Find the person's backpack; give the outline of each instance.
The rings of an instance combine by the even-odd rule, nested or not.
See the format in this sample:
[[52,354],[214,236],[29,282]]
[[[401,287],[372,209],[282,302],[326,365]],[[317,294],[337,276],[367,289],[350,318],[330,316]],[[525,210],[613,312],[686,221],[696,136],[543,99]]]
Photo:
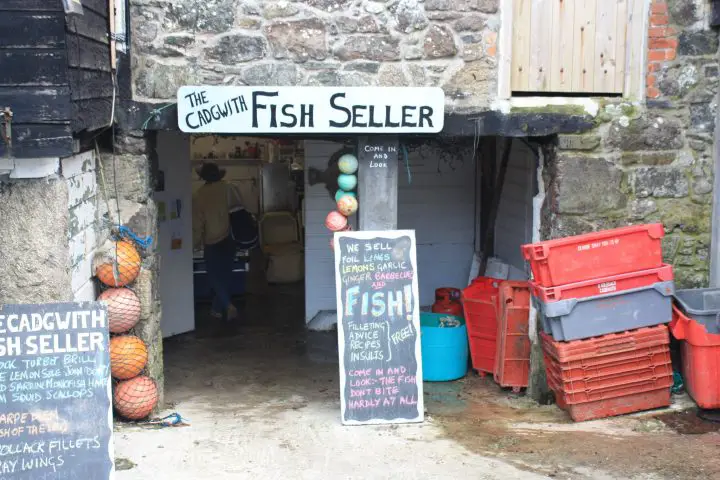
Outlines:
[[[257,222],[253,214],[244,207],[241,202],[239,193],[233,185],[228,184],[228,203],[230,226],[230,233],[238,248],[243,249],[250,249],[254,247],[258,244],[258,236],[259,232]],[[234,194],[235,199],[231,198]]]

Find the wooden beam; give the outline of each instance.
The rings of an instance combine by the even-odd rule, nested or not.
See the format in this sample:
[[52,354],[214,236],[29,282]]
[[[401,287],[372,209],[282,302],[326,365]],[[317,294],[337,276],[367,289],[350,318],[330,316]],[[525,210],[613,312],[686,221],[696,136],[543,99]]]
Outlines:
[[396,230],[398,222],[398,191],[399,169],[398,160],[399,142],[397,137],[370,136],[361,138],[358,144],[358,159],[359,163],[357,192],[360,205],[358,213],[359,219],[359,226],[361,230]]
[[47,85],[67,85],[67,57],[65,49],[57,49],[28,50],[20,49],[0,50],[0,86]]
[[9,107],[13,113],[13,122],[18,124],[65,123],[70,123],[72,112],[69,87],[65,86],[55,87],[50,86],[46,87],[0,87],[0,111],[5,107]]
[[30,12],[14,12],[10,13],[0,13],[0,48],[39,48],[43,49],[54,48],[63,48],[65,44],[65,18],[61,12],[46,13]]
[[490,210],[488,220],[488,224],[481,253],[480,267],[479,269],[480,275],[484,275],[489,256],[489,252],[492,247],[493,236],[489,233],[494,232],[496,222],[504,184],[512,148],[513,139],[509,137],[504,140],[503,153],[497,176],[494,184],[492,204],[489,206]]
[[116,70],[117,64],[116,39],[115,41],[115,0],[109,0],[108,15],[109,26],[110,52],[110,62],[112,70]]
[[20,124],[12,123],[12,150],[8,152],[7,145],[0,139],[0,156],[6,156],[10,153],[17,158],[60,157],[72,155],[74,143],[70,125],[60,125]]

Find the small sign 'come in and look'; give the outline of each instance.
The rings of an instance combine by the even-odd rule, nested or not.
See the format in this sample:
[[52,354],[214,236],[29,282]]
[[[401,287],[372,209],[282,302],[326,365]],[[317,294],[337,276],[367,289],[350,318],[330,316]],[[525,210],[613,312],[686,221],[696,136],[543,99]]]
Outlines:
[[183,86],[177,91],[178,125],[182,131],[188,133],[236,133],[240,134],[281,133],[345,133],[390,135],[404,133],[438,133],[443,129],[445,96],[442,88],[432,87],[252,87],[230,86]]

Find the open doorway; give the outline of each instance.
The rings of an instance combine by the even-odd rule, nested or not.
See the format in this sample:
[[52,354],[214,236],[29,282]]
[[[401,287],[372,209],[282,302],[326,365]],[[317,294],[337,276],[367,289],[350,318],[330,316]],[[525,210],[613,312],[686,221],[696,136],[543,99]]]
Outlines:
[[[158,163],[155,198],[159,228],[160,278],[160,298],[163,307],[162,328],[164,338],[191,332],[197,337],[235,334],[209,316],[212,291],[207,281],[202,252],[192,252],[192,195],[203,183],[194,170],[204,162],[213,162],[226,171],[225,180],[238,187],[248,210],[258,218],[261,248],[254,257],[249,251],[238,250],[234,263],[232,293],[241,313],[240,326],[275,329],[304,342],[307,330],[333,331],[336,320],[334,257],[330,243],[332,235],[325,226],[326,215],[335,208],[338,153],[356,147],[357,138],[320,139],[256,138],[233,135],[189,135],[177,132],[159,132],[157,145]],[[489,268],[504,268],[508,279],[528,278],[520,246],[531,241],[533,228],[533,198],[537,190],[537,152],[524,141],[514,140],[498,203],[493,207],[490,192],[496,172],[502,168],[504,138],[450,139],[434,136],[401,138],[400,173],[398,181],[398,228],[416,230],[421,305],[428,309],[435,300],[435,289],[445,287],[463,288],[467,285],[480,252],[488,244]],[[493,208],[498,212],[487,244],[487,213]],[[336,348],[331,334],[325,349]],[[350,218],[351,225],[357,229],[356,218]]]
[[[165,338],[193,332],[195,337],[232,335],[240,325],[246,326],[276,317],[271,310],[274,306],[281,305],[291,308],[283,318],[302,318],[304,295],[304,230],[302,209],[304,193],[303,141],[231,136],[205,135],[197,136],[161,131],[158,136],[158,164],[154,197],[157,209],[159,253],[161,257],[159,280],[163,312],[162,327]],[[210,315],[214,293],[208,274],[203,249],[193,249],[192,198],[204,184],[197,171],[203,163],[215,163],[224,173],[223,181],[235,187],[240,194],[243,206],[258,220],[259,240],[257,248],[236,249],[229,288],[233,304],[239,309],[240,317],[231,323]]]

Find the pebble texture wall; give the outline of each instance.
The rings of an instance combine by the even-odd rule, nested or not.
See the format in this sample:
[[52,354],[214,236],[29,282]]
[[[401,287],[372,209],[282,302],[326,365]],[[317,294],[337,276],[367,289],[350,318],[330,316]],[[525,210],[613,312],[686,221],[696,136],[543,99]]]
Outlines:
[[308,0],[302,1],[230,0],[131,0],[131,9],[134,99],[140,101],[174,100],[179,85],[188,84],[227,85],[439,86],[445,90],[449,107],[461,111],[488,108],[497,91],[497,34],[499,27],[498,0],[399,0],[387,2],[360,0]]

